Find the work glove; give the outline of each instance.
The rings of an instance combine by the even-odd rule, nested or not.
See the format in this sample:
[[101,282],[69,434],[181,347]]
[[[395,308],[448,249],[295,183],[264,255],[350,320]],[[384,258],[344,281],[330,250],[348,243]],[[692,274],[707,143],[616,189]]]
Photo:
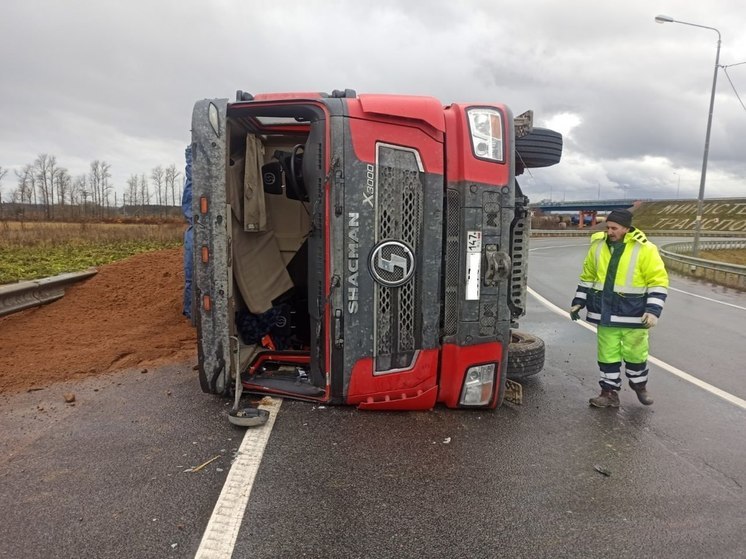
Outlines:
[[575,305],[571,307],[570,312],[570,316],[573,321],[577,321],[580,317],[580,311],[583,307],[580,305]]
[[641,319],[642,325],[646,328],[652,328],[657,325],[658,317],[651,313],[644,313]]

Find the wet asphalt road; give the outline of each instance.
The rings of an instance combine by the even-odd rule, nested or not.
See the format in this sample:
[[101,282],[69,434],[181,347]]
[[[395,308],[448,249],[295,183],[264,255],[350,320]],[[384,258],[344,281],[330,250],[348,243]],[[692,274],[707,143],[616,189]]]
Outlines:
[[[369,413],[284,401],[259,470],[232,557],[532,557],[746,557],[746,411],[653,366],[650,383],[657,403],[643,408],[625,386],[620,410],[589,409],[586,399],[597,391],[594,335],[531,299],[522,329],[538,334],[547,342],[547,366],[540,376],[524,383],[524,406],[507,405],[491,413],[438,409],[423,413]],[[230,403],[201,393],[191,363],[142,373],[135,371],[0,399],[0,557],[193,557],[244,432],[224,420]],[[673,291],[651,343],[653,355],[741,398],[746,398],[746,338],[746,311]],[[531,287],[554,303],[566,308],[572,295],[586,245],[581,239],[534,239],[530,262]],[[672,287],[746,308],[746,296],[672,276]],[[71,389],[77,394],[76,406],[63,404],[62,394]],[[219,456],[197,473],[184,471]]]

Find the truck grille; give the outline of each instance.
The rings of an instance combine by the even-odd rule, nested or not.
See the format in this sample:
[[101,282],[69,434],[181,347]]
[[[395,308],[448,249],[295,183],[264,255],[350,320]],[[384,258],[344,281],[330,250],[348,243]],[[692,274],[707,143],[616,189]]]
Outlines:
[[[423,191],[422,166],[415,151],[379,143],[377,153],[376,201],[376,241],[395,240],[403,242],[411,249],[417,261],[418,250],[421,246]],[[415,269],[414,276],[400,287],[389,287],[375,283],[375,348],[377,373],[406,368],[410,366],[416,350],[421,344],[419,318],[421,314],[420,309],[419,277],[423,270]]]

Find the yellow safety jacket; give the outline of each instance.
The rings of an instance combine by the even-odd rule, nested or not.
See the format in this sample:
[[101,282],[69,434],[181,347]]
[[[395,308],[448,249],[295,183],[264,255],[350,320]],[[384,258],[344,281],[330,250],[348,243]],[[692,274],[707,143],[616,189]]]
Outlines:
[[[579,284],[572,304],[587,308],[587,321],[606,326],[618,326],[634,328],[642,328],[641,318],[644,313],[650,313],[660,317],[668,292],[668,276],[656,246],[648,240],[643,232],[632,227],[624,238],[619,249],[613,253],[605,231],[591,235],[591,245],[584,262]],[[615,269],[613,279],[607,276]]]

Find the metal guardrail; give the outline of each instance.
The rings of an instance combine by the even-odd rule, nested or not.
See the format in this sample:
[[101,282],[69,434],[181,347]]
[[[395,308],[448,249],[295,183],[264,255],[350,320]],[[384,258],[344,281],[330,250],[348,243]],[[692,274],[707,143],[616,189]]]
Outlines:
[[[678,242],[661,246],[659,250],[668,269],[687,275],[703,279],[732,288],[746,291],[746,266],[731,264],[692,257],[686,254],[692,252],[693,242]],[[700,241],[700,250],[742,249],[746,248],[746,235],[727,233],[731,237],[745,237],[741,239]],[[532,237],[586,237],[598,231],[586,228],[584,229],[531,230]],[[645,231],[648,237],[660,237],[671,236],[680,237],[692,233],[687,231],[673,230],[666,231]],[[723,232],[702,232],[702,236],[723,237]]]
[[[665,245],[660,248],[661,255],[668,268],[684,274],[712,281],[717,284],[741,290],[746,290],[746,266],[713,261],[694,257],[686,254],[692,252],[694,242],[679,242]],[[713,250],[746,249],[746,240],[719,240],[717,241],[700,241],[699,250]]]
[[98,270],[91,270],[80,272],[66,273],[37,280],[24,281],[0,286],[0,317],[28,308],[52,302],[64,296],[66,286],[90,277],[96,274]]

